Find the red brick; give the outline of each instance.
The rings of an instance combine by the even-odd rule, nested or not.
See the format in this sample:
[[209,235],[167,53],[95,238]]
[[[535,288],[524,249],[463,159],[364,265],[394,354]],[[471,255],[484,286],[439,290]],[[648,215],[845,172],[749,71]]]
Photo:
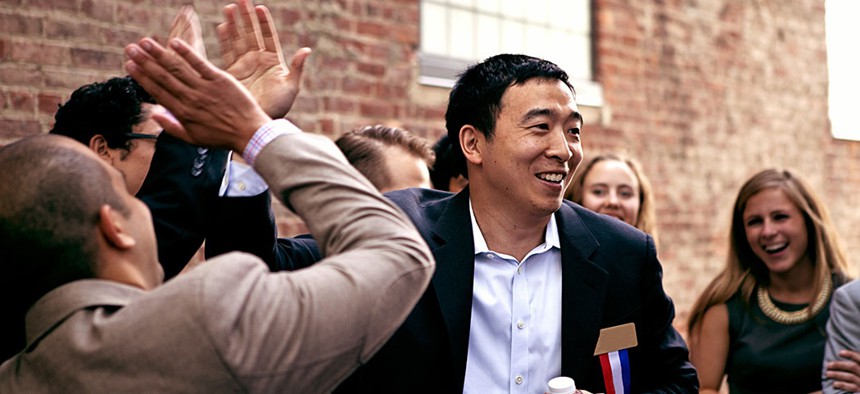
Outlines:
[[373,94],[373,85],[367,81],[357,78],[348,76],[343,79],[342,84],[342,88],[344,92],[348,93],[361,95],[365,96],[369,96]]
[[27,7],[31,7],[33,9],[40,9],[56,11],[76,11],[77,3],[74,1],[42,0],[27,0]]
[[0,13],[0,32],[18,35],[39,35],[42,29],[42,18],[12,13]]
[[396,108],[392,105],[388,103],[380,102],[363,102],[359,104],[359,114],[363,116],[375,118],[386,118],[390,117],[395,116],[395,112]]
[[93,25],[79,20],[74,21],[50,19],[45,22],[45,34],[48,39],[58,39],[67,42],[73,42],[92,43],[96,37],[99,37],[100,29]]
[[272,9],[273,13],[272,17],[279,28],[279,33],[282,26],[292,25],[303,21],[301,12],[295,9],[278,7],[276,11]]
[[418,45],[418,26],[416,25],[411,26],[405,25],[390,25],[388,29],[389,33],[388,32],[389,37],[394,38],[397,42],[409,45]]
[[138,32],[123,30],[115,28],[101,28],[97,34],[101,39],[103,43],[119,48],[123,48],[130,43],[136,42],[141,39],[144,35]]
[[42,132],[42,126],[38,121],[32,120],[22,120],[6,119],[0,118],[0,136],[7,138],[18,138],[41,134]]
[[327,135],[333,135],[335,126],[335,121],[330,118],[319,119],[319,129],[322,134]]
[[[44,72],[44,81],[45,87],[54,90],[68,90],[69,94],[75,89],[81,86],[105,79],[109,76],[105,75],[92,70],[73,70],[51,69]],[[108,73],[111,76],[120,75],[120,71]]]
[[387,37],[390,31],[385,25],[375,22],[362,21],[358,21],[357,24],[356,30],[358,34],[378,38],[383,38]]
[[30,88],[40,86],[41,84],[43,73],[37,65],[28,65],[8,64],[6,65],[0,65],[0,81],[3,81],[3,85],[8,86],[13,86],[26,87]]
[[28,112],[34,112],[35,108],[35,98],[32,93],[28,92],[22,92],[14,91],[8,93],[8,97],[10,104],[10,109],[15,111]]
[[45,114],[52,115],[56,113],[59,105],[63,102],[63,98],[57,95],[47,94],[38,94],[38,112]]
[[70,53],[69,48],[46,43],[13,41],[11,44],[9,60],[44,65],[68,65],[70,62]]
[[359,63],[357,66],[357,70],[362,73],[376,77],[380,77],[384,75],[386,71],[386,67],[378,64],[364,63]]
[[116,2],[108,0],[81,0],[81,13],[91,18],[101,21],[111,22],[115,20],[116,14]]
[[125,58],[120,53],[78,48],[72,48],[71,53],[72,65],[80,67],[84,67],[100,69],[108,69],[117,70],[121,69]]
[[320,112],[320,106],[319,99],[312,97],[304,96],[304,97],[300,94],[290,111],[291,113],[304,115],[308,114],[312,114]]
[[356,111],[357,105],[354,100],[344,98],[340,97],[326,97],[322,99],[323,105],[323,111],[330,113],[352,113]]
[[356,21],[347,17],[335,19],[334,23],[337,30],[341,32],[350,32],[354,30]]

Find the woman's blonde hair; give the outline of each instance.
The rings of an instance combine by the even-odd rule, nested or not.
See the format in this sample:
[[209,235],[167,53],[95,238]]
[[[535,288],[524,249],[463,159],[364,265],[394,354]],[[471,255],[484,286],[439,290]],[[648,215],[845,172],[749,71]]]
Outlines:
[[693,333],[697,325],[701,323],[705,313],[711,306],[727,302],[734,294],[739,293],[744,303],[748,302],[754,289],[758,285],[768,286],[770,280],[768,268],[753,252],[746,237],[743,215],[747,203],[751,197],[766,189],[776,188],[782,190],[788,197],[802,212],[807,229],[808,241],[807,251],[814,268],[815,285],[814,294],[819,294],[826,277],[835,273],[843,277],[848,272],[847,260],[829,213],[821,199],[804,180],[788,170],[766,169],[754,175],[741,187],[734,205],[729,240],[729,251],[725,267],[709,284],[693,306],[688,322],[689,332]]
[[634,174],[639,184],[639,209],[637,223],[633,226],[652,236],[656,245],[658,236],[657,233],[656,216],[653,195],[653,190],[650,181],[644,174],[638,162],[634,159],[621,154],[614,154],[608,153],[594,156],[582,162],[575,173],[572,181],[565,193],[566,198],[581,205],[583,200],[584,186],[584,182],[587,175],[593,168],[596,163],[603,161],[618,161],[626,164]]

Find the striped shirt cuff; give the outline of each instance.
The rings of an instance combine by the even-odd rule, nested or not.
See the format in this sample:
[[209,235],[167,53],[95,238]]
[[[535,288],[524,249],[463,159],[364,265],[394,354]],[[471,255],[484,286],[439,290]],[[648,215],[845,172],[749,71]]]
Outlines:
[[268,122],[259,128],[248,142],[242,156],[249,165],[253,166],[257,157],[264,147],[277,137],[288,134],[301,133],[301,130],[286,119],[278,119]]

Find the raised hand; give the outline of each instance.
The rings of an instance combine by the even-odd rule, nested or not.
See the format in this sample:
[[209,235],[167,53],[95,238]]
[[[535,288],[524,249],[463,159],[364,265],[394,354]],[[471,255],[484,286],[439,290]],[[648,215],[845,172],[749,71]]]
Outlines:
[[171,112],[156,112],[151,116],[169,133],[192,144],[231,149],[243,153],[246,145],[257,129],[270,120],[247,89],[233,77],[199,56],[188,44],[176,38],[167,43],[173,50],[169,51],[150,38],[144,38],[137,44],[127,45],[125,52],[130,59],[125,66],[130,75],[163,106]]
[[168,36],[168,40],[175,38],[183,40],[190,45],[201,58],[207,59],[207,55],[203,39],[201,25],[197,14],[192,5],[183,5],[180,9],[171,26]]
[[257,100],[268,115],[274,118],[280,118],[286,115],[292,106],[300,89],[301,79],[305,60],[312,51],[308,48],[302,48],[295,52],[288,68],[285,61],[269,10],[264,6],[254,6],[250,0],[240,0],[238,4],[230,4],[224,8],[225,22],[217,26],[217,33],[226,71],[243,83]]

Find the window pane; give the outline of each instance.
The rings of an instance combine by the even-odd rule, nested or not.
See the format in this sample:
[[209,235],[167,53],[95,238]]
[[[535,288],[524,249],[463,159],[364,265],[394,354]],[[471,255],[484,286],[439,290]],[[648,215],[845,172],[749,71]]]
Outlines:
[[552,39],[554,33],[543,27],[532,25],[527,25],[525,28],[525,42],[526,44],[525,53],[532,56],[543,58],[547,58],[555,52],[564,51],[563,47],[559,42]]
[[860,8],[860,3],[854,1],[834,0],[827,0],[825,4],[825,19],[829,88],[829,104],[828,108],[831,125],[831,133],[836,138],[860,140],[860,118],[856,114],[856,96],[860,86],[860,79],[857,72],[860,68],[860,57],[856,56],[857,48],[855,40],[860,34],[860,26],[856,21]]
[[482,60],[499,53],[500,51],[500,19],[496,17],[483,15],[477,16],[477,46],[476,50],[477,60]]
[[572,78],[591,79],[591,0],[421,0],[421,51],[429,63],[425,65],[422,59],[422,69],[441,73],[425,76],[429,78],[455,78],[454,69],[460,70],[464,64],[470,64],[500,53],[525,53],[550,60],[558,64],[568,72]]
[[525,13],[527,2],[525,1],[511,1],[509,0],[502,3],[502,15],[505,17],[515,19],[522,19]]
[[[550,0],[529,0],[528,5],[525,10],[525,15],[527,23],[531,23],[543,25],[548,23],[550,12],[553,12],[550,7]],[[556,14],[557,16],[564,14]]]
[[584,79],[591,79],[591,52],[590,37],[568,34],[557,35],[557,42],[564,42],[563,46],[565,50],[557,52],[557,54],[550,56],[550,60],[554,59],[558,59],[557,63],[568,73],[571,78]]
[[476,5],[478,12],[482,13],[495,15],[500,12],[500,4],[501,0],[477,0]]
[[451,20],[449,42],[450,51],[449,55],[456,58],[467,59],[471,59],[475,58],[475,54],[474,45],[475,41],[474,34],[474,17],[472,12],[455,9],[451,9]]
[[502,21],[502,34],[501,51],[509,53],[521,53],[526,49],[524,41],[525,35],[525,25],[519,22],[508,20]]
[[474,0],[449,0],[450,4],[459,8],[473,9],[474,5]]

